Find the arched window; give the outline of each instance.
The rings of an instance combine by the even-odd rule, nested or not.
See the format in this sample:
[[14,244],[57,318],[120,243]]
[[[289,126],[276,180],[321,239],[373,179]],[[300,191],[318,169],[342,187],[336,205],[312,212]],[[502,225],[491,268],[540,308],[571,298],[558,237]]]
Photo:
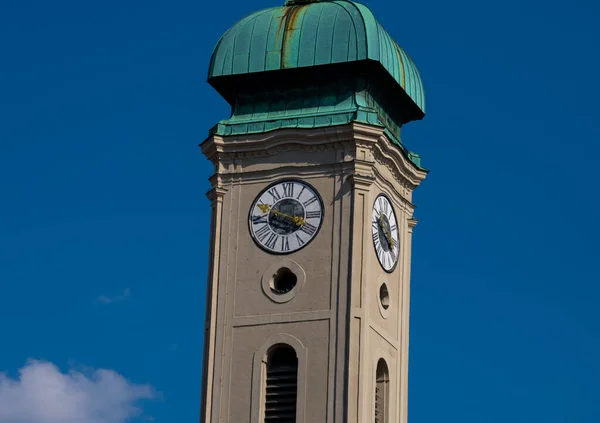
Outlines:
[[270,349],[267,355],[266,367],[265,406],[264,413],[265,423],[275,422],[286,423],[296,423],[298,368],[298,359],[295,350],[288,345],[283,344],[279,344]]
[[388,423],[389,405],[389,373],[387,365],[384,359],[380,359],[377,364],[376,373],[375,395],[374,420],[375,423]]

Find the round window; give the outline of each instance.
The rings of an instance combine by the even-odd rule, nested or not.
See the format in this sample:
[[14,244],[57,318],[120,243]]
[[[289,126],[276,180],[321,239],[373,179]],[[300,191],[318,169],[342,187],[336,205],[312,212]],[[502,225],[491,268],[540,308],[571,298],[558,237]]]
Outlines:
[[278,295],[285,294],[289,292],[296,286],[298,279],[296,275],[287,267],[282,267],[275,273],[271,279],[270,284],[270,288],[273,293]]
[[291,301],[302,289],[306,282],[306,273],[299,264],[292,260],[285,258],[279,260],[271,265],[263,274],[261,281],[262,290],[267,297],[274,302],[281,304]]
[[381,307],[385,310],[389,309],[390,303],[390,298],[387,286],[384,282],[380,287],[379,292],[379,296]]

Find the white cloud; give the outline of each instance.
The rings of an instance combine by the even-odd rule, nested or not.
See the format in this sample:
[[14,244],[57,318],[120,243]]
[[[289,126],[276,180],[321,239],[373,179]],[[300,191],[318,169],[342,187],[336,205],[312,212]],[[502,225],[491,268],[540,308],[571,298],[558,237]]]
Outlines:
[[130,297],[131,295],[131,290],[128,288],[126,288],[123,293],[124,294],[113,297],[108,297],[103,295],[97,298],[98,301],[104,304],[110,304],[116,302],[123,301]]
[[123,423],[136,416],[140,415],[142,411],[138,404],[140,400],[151,399],[157,396],[153,388],[147,385],[135,385],[114,371],[101,369],[88,375],[72,370],[64,374],[52,363],[31,360],[19,372],[19,379],[12,379],[0,372],[0,423]]

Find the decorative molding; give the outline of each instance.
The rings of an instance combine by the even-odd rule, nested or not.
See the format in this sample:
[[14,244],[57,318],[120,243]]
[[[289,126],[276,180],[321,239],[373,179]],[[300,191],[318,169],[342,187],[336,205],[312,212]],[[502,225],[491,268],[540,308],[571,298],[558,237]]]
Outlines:
[[328,320],[332,318],[332,310],[314,310],[312,311],[308,311],[274,314],[269,314],[249,316],[238,316],[234,317],[232,325],[234,327],[261,326],[265,325],[286,323],[301,322],[309,322]]
[[410,200],[411,196],[411,191],[408,196],[403,195],[404,191],[399,188],[398,185],[391,182],[387,179],[382,174],[376,167],[374,171],[375,175],[376,183],[380,188],[383,192],[387,192],[390,196],[396,206],[397,205],[403,211],[411,215],[415,207]]
[[408,220],[408,224],[409,232],[412,233],[414,229],[417,225],[418,224],[418,220],[414,218],[409,218]]
[[354,165],[351,161],[332,164],[323,164],[307,166],[300,165],[296,166],[287,165],[275,168],[270,168],[254,170],[244,170],[243,173],[236,174],[232,173],[219,175],[213,175],[220,185],[227,186],[231,183],[237,183],[241,181],[245,183],[252,182],[271,182],[283,177],[292,177],[305,179],[309,179],[315,177],[322,177],[324,173],[330,174],[333,169],[342,174],[349,174],[354,171]]
[[398,340],[396,340],[392,333],[386,330],[380,325],[371,320],[368,323],[368,327],[384,342],[398,352],[400,348],[400,344]]
[[414,164],[410,161],[400,149],[392,144],[387,135],[383,134],[374,148],[374,155],[375,161],[389,169],[402,186],[412,191],[425,179],[427,172],[416,168]]
[[353,123],[349,125],[352,129],[353,139],[357,141],[361,141],[366,144],[371,145],[377,143],[378,139],[385,133],[385,129],[383,127],[379,126],[357,123]]
[[[264,273],[261,279],[261,284],[263,292],[271,301],[280,304],[286,303],[292,300],[303,288],[306,282],[306,273],[302,267],[299,264],[292,260],[287,258],[282,258],[270,266]],[[277,294],[272,291],[271,286],[271,282],[277,272],[283,268],[287,268],[296,276],[297,280],[296,284],[292,290],[284,294]]]
[[[205,140],[200,146],[207,158],[214,162],[217,154],[226,159],[221,153],[235,154],[237,156],[245,152],[244,157],[261,157],[270,155],[268,151],[278,146],[294,144],[306,147],[314,147],[319,144],[328,145],[352,141],[353,137],[352,127],[348,125],[314,129],[280,129],[264,133],[243,135],[225,136],[214,135]],[[317,147],[315,151],[322,151],[328,147]],[[290,150],[299,149],[297,147]]]
[[367,189],[374,183],[376,179],[374,175],[370,174],[371,175],[363,175],[356,173],[348,175],[348,179],[356,188]]
[[336,162],[332,159],[331,163],[320,163],[313,166],[330,166],[348,163],[354,166],[352,182],[364,188],[370,186],[369,180],[385,179],[377,167],[386,168],[393,177],[392,186],[399,196],[410,203],[412,192],[426,177],[427,171],[418,168],[410,161],[405,152],[390,140],[382,127],[366,124],[352,123],[334,127],[310,129],[282,129],[269,132],[249,135],[224,136],[214,135],[210,137],[201,144],[202,151],[214,165],[215,173],[211,181],[214,187],[222,184],[225,175],[256,172],[261,172],[254,169],[247,171],[243,165],[244,161],[263,158],[268,158],[281,153],[301,151],[319,153],[329,151],[338,151]]
[[206,195],[211,203],[212,207],[213,206],[218,202],[222,202],[224,196],[227,192],[228,191],[224,188],[220,187],[217,186],[212,189],[206,193]]

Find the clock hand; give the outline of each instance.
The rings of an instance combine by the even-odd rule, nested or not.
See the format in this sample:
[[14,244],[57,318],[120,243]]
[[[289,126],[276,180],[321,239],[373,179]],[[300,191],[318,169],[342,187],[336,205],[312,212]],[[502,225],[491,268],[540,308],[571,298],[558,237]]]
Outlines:
[[281,216],[285,218],[290,219],[298,226],[302,226],[306,224],[306,222],[303,217],[297,216],[291,216],[289,215],[272,209],[271,205],[267,204],[258,204],[257,206],[262,212],[266,214],[270,211],[276,215],[277,216]]
[[266,214],[270,209],[272,207],[268,204],[258,204],[257,206],[262,212]]
[[395,243],[393,239],[387,228],[387,225],[383,224],[385,223],[381,218],[381,212],[376,212],[379,214],[376,218],[379,225],[383,230],[386,239],[388,243],[391,247],[393,250]]
[[291,216],[277,211],[271,210],[275,215],[290,219],[298,226],[302,226],[306,224],[306,222],[303,217],[297,216]]
[[384,234],[386,239],[388,243],[393,250],[394,247],[394,243],[393,239],[391,235],[384,226],[383,228]]
[[384,229],[385,234],[386,232],[386,237],[388,241],[388,242],[392,248],[393,249],[395,245],[395,244],[394,240],[392,236],[388,231],[387,229]]

